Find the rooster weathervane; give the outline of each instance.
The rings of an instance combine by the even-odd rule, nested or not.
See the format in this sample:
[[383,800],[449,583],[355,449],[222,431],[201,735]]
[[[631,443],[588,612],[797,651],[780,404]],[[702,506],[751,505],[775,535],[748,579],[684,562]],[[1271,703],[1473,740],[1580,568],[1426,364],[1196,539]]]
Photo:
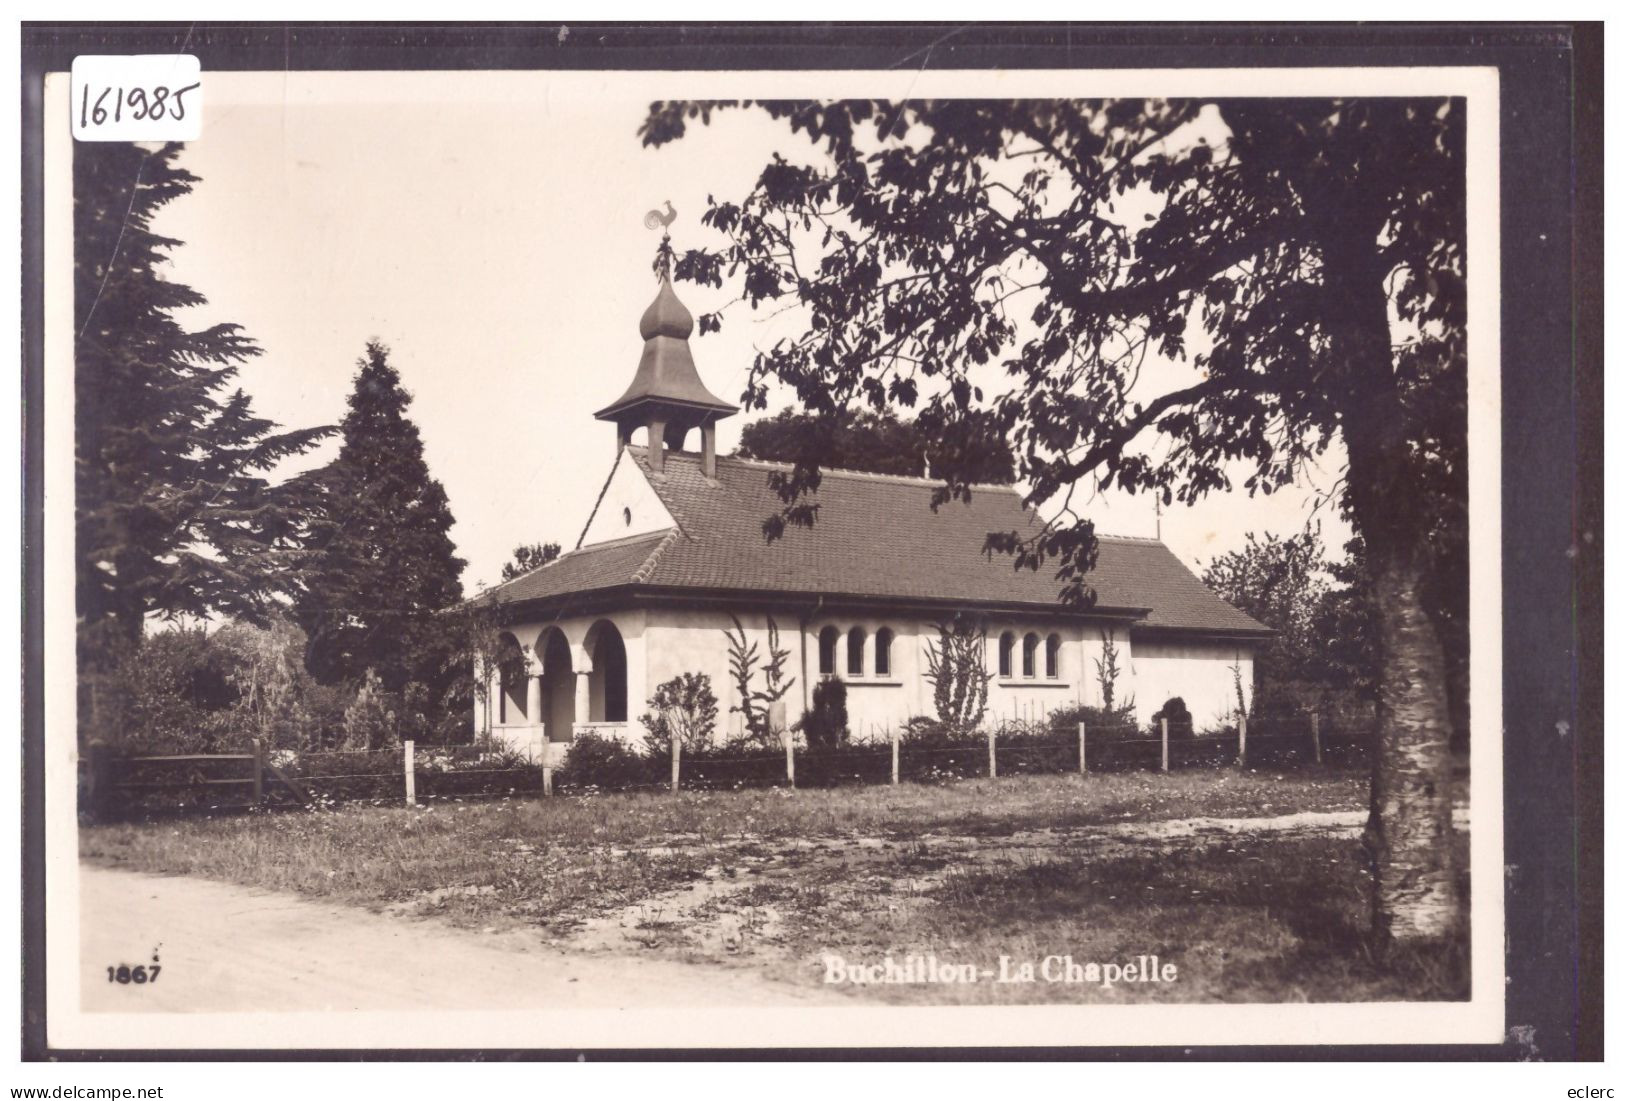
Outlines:
[[664,204],[666,209],[663,215],[658,208],[648,211],[644,218],[645,229],[653,230],[659,228],[665,230],[664,235],[669,237],[669,227],[676,218],[677,213],[669,199]]
[[657,280],[669,281],[674,257],[670,242],[669,228],[678,214],[669,199],[665,201],[665,213],[656,208],[648,211],[644,218],[644,226],[650,230],[659,229],[663,230],[661,240],[656,252],[654,267],[654,273]]

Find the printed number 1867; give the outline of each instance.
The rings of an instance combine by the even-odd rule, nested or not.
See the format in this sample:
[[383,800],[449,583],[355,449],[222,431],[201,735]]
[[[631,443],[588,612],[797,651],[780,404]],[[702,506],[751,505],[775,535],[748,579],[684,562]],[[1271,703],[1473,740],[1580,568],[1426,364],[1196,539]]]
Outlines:
[[138,965],[132,967],[127,965],[107,966],[108,982],[123,984],[144,984],[157,981],[161,968],[157,963],[150,966]]

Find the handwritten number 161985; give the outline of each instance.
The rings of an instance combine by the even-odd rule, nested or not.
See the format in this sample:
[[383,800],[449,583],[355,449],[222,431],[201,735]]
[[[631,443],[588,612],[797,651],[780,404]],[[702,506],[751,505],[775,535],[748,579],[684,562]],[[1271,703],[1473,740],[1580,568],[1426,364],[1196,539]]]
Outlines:
[[[150,89],[139,87],[128,88],[116,87],[105,87],[93,101],[90,95],[92,88],[87,84],[82,90],[80,112],[80,129],[103,124],[110,119],[115,122],[121,121],[126,110],[134,120],[171,118],[177,120],[185,119],[185,94],[199,87],[199,83],[195,82],[179,89],[173,89],[160,85]],[[109,106],[109,96],[113,97]]]

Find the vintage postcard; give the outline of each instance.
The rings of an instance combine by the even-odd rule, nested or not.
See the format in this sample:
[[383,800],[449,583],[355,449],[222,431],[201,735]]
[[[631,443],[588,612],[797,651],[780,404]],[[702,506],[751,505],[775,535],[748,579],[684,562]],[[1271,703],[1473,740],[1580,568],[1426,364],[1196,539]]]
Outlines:
[[711,71],[222,71],[172,57],[50,74],[44,104],[46,867],[49,1042],[72,1049],[1020,1047],[1501,1043],[1506,1035],[1502,848],[1500,82],[1495,68]]

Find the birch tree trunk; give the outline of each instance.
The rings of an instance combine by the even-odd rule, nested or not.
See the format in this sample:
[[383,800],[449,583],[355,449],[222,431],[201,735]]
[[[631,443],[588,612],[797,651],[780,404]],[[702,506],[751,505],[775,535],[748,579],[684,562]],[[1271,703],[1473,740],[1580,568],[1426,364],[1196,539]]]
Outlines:
[[1348,450],[1348,497],[1356,527],[1365,538],[1378,616],[1379,678],[1379,731],[1373,766],[1370,814],[1364,835],[1372,872],[1372,927],[1380,945],[1448,936],[1463,927],[1463,906],[1454,854],[1452,817],[1453,789],[1446,663],[1439,633],[1420,596],[1427,573],[1426,519],[1414,479],[1405,411],[1395,373],[1382,266],[1368,242],[1376,237],[1357,230],[1334,236],[1325,253],[1329,332],[1343,364],[1343,437]]
[[1453,783],[1443,649],[1436,630],[1419,600],[1422,572],[1414,563],[1397,561],[1378,571],[1373,580],[1383,645],[1380,686],[1382,720],[1373,774],[1370,815],[1365,834],[1374,875],[1373,928],[1380,939],[1401,941],[1449,936],[1461,924],[1463,903],[1458,887],[1452,825]]

